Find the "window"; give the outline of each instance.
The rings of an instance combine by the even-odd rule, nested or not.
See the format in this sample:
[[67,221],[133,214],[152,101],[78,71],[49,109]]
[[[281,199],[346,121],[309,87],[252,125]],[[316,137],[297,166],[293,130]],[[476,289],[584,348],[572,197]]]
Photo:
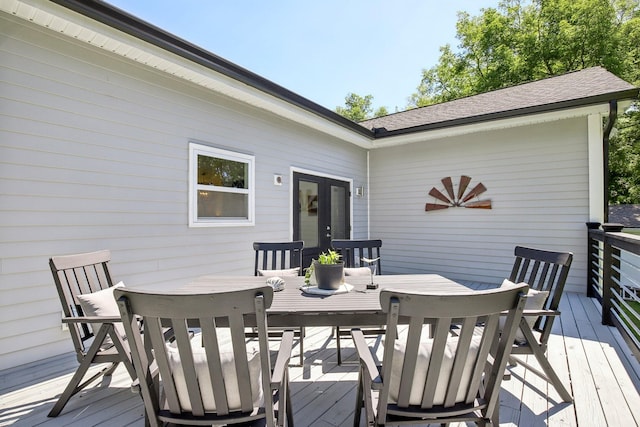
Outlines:
[[189,201],[189,227],[254,225],[254,156],[227,151],[198,144],[190,143],[189,150],[190,154],[189,159],[190,188]]

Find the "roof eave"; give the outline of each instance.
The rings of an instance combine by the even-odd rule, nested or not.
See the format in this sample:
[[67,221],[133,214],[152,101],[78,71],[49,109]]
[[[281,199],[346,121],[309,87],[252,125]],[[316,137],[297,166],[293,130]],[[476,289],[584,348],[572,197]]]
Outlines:
[[370,139],[374,139],[374,132],[334,112],[271,81],[163,30],[119,9],[104,2],[89,0],[51,0],[52,2],[134,37],[233,79],[253,88],[307,111],[322,117],[331,122],[355,132]]
[[600,104],[615,100],[633,99],[638,97],[640,89],[635,88],[628,90],[613,92],[596,96],[541,105],[518,109],[467,117],[446,121],[416,126],[389,131],[383,128],[379,128],[375,130],[375,136],[376,140],[402,135],[433,130],[462,126],[491,121],[513,118],[527,115],[550,112],[561,110]]

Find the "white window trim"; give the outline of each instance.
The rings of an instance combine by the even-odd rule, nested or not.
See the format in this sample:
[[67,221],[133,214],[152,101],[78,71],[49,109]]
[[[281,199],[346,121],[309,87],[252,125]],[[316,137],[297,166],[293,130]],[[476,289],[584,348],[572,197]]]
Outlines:
[[[218,227],[241,226],[255,226],[255,156],[212,147],[196,143],[189,142],[189,227]],[[197,190],[209,189],[213,186],[203,186],[197,184],[197,157],[199,154],[245,163],[248,165],[248,189],[241,189],[225,187],[214,187],[216,191],[234,193],[248,194],[248,218],[234,218],[202,219],[198,219]]]

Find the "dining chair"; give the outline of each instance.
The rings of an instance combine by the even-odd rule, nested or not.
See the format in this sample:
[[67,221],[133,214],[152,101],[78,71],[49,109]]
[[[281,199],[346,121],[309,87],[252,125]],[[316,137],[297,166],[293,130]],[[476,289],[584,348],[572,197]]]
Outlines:
[[[345,262],[345,276],[368,276],[371,274],[382,274],[380,251],[382,244],[382,240],[378,239],[362,240],[334,239],[331,242],[331,247],[341,255],[341,259]],[[350,331],[342,329],[338,326],[335,327],[337,355],[337,364],[342,365],[341,342],[341,336],[350,336]],[[368,335],[382,335],[386,332],[382,326],[375,328],[368,328],[362,329],[363,334]],[[374,268],[373,272],[369,269]]]
[[[353,328],[352,333],[360,363],[354,426],[359,426],[362,410],[366,413],[366,425],[405,424],[438,424],[475,422],[481,425],[499,425],[499,393],[511,346],[524,306],[524,297],[528,288],[524,283],[490,290],[446,293],[411,292],[384,288],[380,293],[381,308],[387,315],[387,328],[384,340],[381,367],[377,363],[373,353],[360,330]],[[399,335],[396,331],[400,317],[408,321],[408,328]],[[508,316],[501,334],[499,323],[501,313],[506,311]],[[449,331],[455,324],[458,334],[454,335]]]
[[[115,294],[131,349],[145,410],[145,424],[153,426],[164,425],[227,425],[234,424],[251,425],[260,420],[270,426],[293,425],[293,414],[290,403],[288,366],[293,340],[293,331],[284,332],[272,370],[267,330],[267,309],[272,305],[273,291],[270,286],[262,285],[252,288],[219,292],[159,292],[121,288],[115,290]],[[245,328],[255,326],[258,332],[257,348],[255,341],[246,341]],[[162,328],[169,325],[173,328],[175,342],[165,342]],[[138,317],[145,325],[144,342],[137,330]],[[189,335],[193,328],[198,328],[200,333]]]
[[[64,316],[62,322],[67,325],[74,347],[79,366],[48,415],[50,417],[57,417],[71,397],[102,376],[111,376],[119,363],[123,363],[132,379],[136,378],[135,371],[131,362],[129,350],[117,305],[113,296],[114,289],[122,285],[114,284],[108,266],[111,255],[107,249],[95,252],[50,257],[49,264],[62,306]],[[110,364],[82,382],[91,364]]]
[[[559,252],[516,246],[514,251],[515,261],[509,278],[510,282],[525,282],[530,288],[524,314],[511,353],[511,364],[519,363],[533,373],[543,378],[552,384],[565,402],[572,402],[572,397],[563,384],[547,359],[546,354],[553,324],[555,318],[561,314],[558,308],[573,257],[572,252]],[[532,366],[518,355],[534,355],[542,371]]]
[[[289,242],[254,242],[253,247],[255,252],[254,273],[255,276],[275,277],[275,276],[283,278],[286,283],[286,277],[294,277],[303,275],[302,266],[304,241],[291,241]],[[304,327],[300,327],[296,330],[295,335],[298,339],[300,352],[300,366],[303,366],[304,360],[304,347],[303,343],[304,339],[305,331]],[[269,331],[270,336],[278,337],[282,335],[282,328],[275,328],[271,327]]]
[[360,240],[338,239],[331,240],[331,247],[341,255],[341,259],[345,262],[345,268],[358,268],[367,267],[371,264],[363,261],[363,258],[374,260],[376,274],[382,274],[380,255],[380,251],[382,244],[382,240],[378,239]]

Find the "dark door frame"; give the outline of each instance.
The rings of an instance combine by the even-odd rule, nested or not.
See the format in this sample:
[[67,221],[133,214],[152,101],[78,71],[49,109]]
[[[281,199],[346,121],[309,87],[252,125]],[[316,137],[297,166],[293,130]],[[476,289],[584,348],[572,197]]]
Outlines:
[[289,199],[290,207],[289,211],[290,213],[290,235],[292,239],[294,239],[295,229],[294,225],[295,221],[296,212],[294,208],[294,201],[296,198],[294,193],[296,189],[294,187],[294,174],[300,174],[307,175],[321,179],[326,179],[346,183],[348,184],[348,224],[348,238],[353,238],[353,196],[354,198],[353,187],[354,183],[353,178],[349,178],[310,170],[292,167],[290,170],[290,195]]

